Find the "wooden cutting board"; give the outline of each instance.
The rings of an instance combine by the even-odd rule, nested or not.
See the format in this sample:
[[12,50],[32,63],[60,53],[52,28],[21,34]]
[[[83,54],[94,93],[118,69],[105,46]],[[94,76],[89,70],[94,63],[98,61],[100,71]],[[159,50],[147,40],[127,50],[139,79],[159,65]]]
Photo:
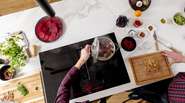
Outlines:
[[[35,7],[37,5],[34,0],[0,0],[0,16],[3,15],[4,15],[20,11]],[[61,0],[47,0],[51,3],[52,2],[60,1]]]
[[170,69],[170,66],[168,60],[165,56],[161,55],[161,53],[159,52],[155,52],[157,53],[153,53],[139,56],[133,57],[130,58],[130,61],[132,69],[134,76],[135,81],[137,85],[149,83],[154,82],[165,79],[172,77],[173,75]]
[[[35,73],[32,75],[17,79],[9,81],[8,82],[7,84],[1,86],[0,84],[0,100],[5,97],[8,93],[13,93],[14,95],[14,99],[16,102],[17,103],[44,103],[44,97],[42,85],[41,79],[40,72],[36,73]],[[17,92],[17,87],[18,83],[21,83],[22,84],[28,89],[29,93],[27,96],[22,96],[18,90]]]

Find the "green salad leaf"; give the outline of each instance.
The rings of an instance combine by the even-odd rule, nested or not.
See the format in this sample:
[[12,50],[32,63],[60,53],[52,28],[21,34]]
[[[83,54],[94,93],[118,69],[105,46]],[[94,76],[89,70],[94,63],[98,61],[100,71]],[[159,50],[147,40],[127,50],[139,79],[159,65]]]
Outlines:
[[27,88],[22,84],[18,84],[17,87],[18,92],[19,91],[22,96],[25,96],[29,94],[29,92]]

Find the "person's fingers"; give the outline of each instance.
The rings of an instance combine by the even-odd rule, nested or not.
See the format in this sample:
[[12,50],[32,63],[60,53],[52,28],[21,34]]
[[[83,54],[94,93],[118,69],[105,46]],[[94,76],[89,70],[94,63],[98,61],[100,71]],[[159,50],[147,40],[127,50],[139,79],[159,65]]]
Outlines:
[[161,52],[166,52],[168,50],[164,50]]
[[85,47],[85,48],[89,54],[90,52],[91,46],[87,44]]
[[83,48],[87,50],[89,47],[88,45],[84,45],[86,46]]
[[175,54],[173,53],[175,52],[168,51],[164,50],[166,51],[162,51],[161,54],[165,56],[167,56],[173,58]]
[[170,54],[165,54],[167,57],[174,58],[174,56]]
[[163,55],[169,54],[169,52],[165,50],[160,53]]
[[164,52],[161,52],[161,54],[165,56],[169,56],[170,55]]
[[165,50],[165,51],[162,52],[166,54],[171,54],[175,52]]
[[162,51],[160,53],[162,54],[166,52]]
[[88,47],[88,45],[85,45],[84,49],[87,49]]
[[88,46],[86,45],[83,49],[83,50],[88,51]]
[[91,48],[90,45],[87,45],[87,46],[89,53]]

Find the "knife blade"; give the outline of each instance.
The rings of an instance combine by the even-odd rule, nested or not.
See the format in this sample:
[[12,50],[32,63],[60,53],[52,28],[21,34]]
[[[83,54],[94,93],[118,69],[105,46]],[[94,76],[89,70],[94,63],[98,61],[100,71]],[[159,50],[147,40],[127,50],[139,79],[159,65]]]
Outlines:
[[157,51],[159,51],[159,49],[158,38],[155,30],[153,36],[153,37],[155,41],[155,46]]

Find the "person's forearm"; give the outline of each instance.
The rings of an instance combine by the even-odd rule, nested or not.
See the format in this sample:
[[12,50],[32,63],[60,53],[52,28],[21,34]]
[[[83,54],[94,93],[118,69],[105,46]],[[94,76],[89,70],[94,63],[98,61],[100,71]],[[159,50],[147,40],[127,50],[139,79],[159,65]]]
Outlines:
[[86,61],[80,58],[74,66],[75,67],[78,69],[80,69],[85,62]]
[[68,72],[62,81],[59,87],[56,99],[55,98],[55,103],[68,103],[69,102],[70,94],[70,90],[71,86],[73,83],[75,79],[75,77],[76,79],[79,73],[79,71],[76,67],[72,67]]

